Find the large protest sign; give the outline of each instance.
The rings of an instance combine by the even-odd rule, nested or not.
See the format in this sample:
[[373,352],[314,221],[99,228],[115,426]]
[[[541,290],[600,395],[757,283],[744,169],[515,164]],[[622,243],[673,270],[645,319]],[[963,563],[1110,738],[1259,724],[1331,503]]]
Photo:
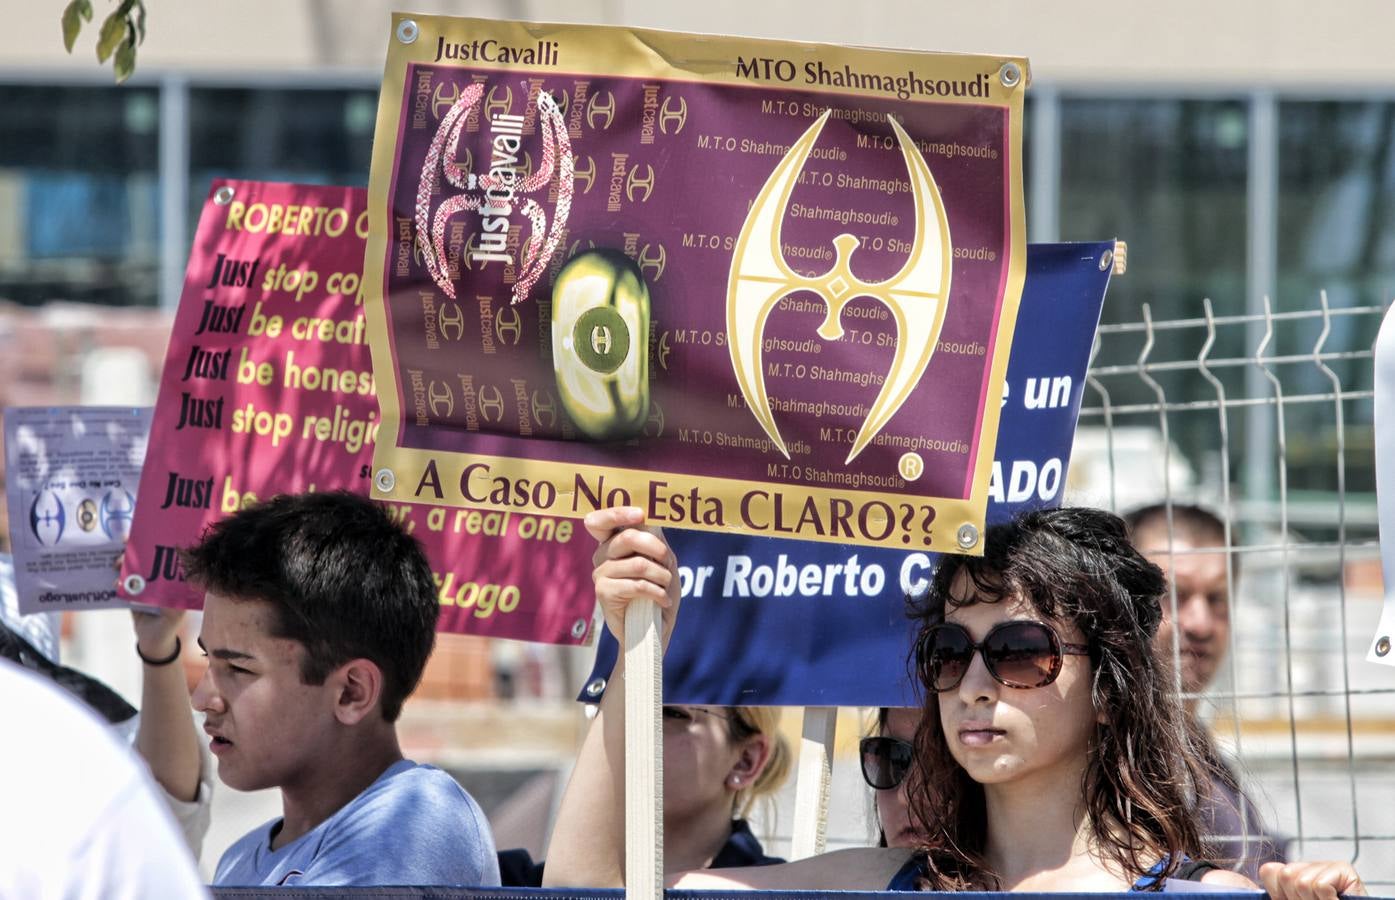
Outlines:
[[21,613],[74,609],[98,609],[127,606],[115,593],[113,564],[131,530],[150,420],[149,409],[114,407],[57,407],[53,408],[10,408],[5,411],[6,488],[13,553],[15,587]]
[[1024,268],[1020,145],[1026,61],[1012,58],[884,51],[598,27],[547,25],[396,15],[383,80],[370,191],[371,240],[365,267],[369,329],[384,410],[375,459],[374,494],[387,499],[577,516],[602,505],[633,503],[670,526],[894,547],[974,552],[983,522],[999,402]]
[[[684,603],[681,620],[664,660],[664,698],[670,702],[725,705],[901,706],[917,703],[908,680],[907,658],[912,634],[905,612],[905,594],[923,587],[935,566],[936,554],[727,536],[671,530],[665,532],[680,561]],[[989,522],[1003,521],[1020,510],[1057,505],[1061,499],[1091,346],[1111,271],[1112,243],[1031,244],[1016,337],[1012,347],[990,491]],[[604,689],[615,658],[616,642],[603,631],[594,668],[579,699],[594,701]]]
[[[375,385],[365,334],[360,274],[366,237],[366,193],[360,189],[236,181],[214,183],[198,226],[162,378],[136,518],[123,563],[122,588],[127,596],[163,606],[198,607],[203,595],[184,581],[176,550],[193,542],[206,525],[262,497],[299,491],[344,489],[367,493],[373,441],[380,430]],[[394,504],[388,508],[424,544],[440,588],[442,630],[564,643],[585,641],[591,624],[590,541],[571,521],[514,513]]]

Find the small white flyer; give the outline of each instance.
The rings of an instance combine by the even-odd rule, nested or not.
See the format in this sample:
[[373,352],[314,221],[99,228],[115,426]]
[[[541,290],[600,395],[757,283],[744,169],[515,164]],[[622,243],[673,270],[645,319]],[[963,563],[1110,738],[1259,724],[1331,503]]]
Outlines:
[[4,416],[7,495],[15,584],[22,613],[130,607],[115,593],[116,561],[129,535],[148,438],[151,415],[149,407],[74,407],[6,408]]

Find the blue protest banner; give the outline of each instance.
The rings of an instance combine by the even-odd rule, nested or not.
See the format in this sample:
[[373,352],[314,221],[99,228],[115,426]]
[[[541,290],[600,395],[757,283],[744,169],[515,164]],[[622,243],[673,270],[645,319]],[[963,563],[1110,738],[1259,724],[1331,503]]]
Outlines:
[[[361,897],[365,900],[625,900],[625,891],[615,887],[459,887],[212,887],[214,900],[310,900],[342,900],[346,897]],[[681,890],[671,888],[664,892],[665,900],[752,900],[753,896],[765,900],[903,900],[906,894],[874,890],[764,890],[758,893],[747,890]],[[1130,900],[1138,895],[1127,893],[1014,893],[983,892],[974,894],[975,900]],[[1207,900],[1255,900],[1265,895],[1249,890],[1207,890]],[[920,892],[924,897],[958,897],[952,893]]]
[[[682,620],[664,660],[664,696],[669,702],[713,705],[902,706],[918,704],[908,676],[907,659],[912,633],[905,615],[905,595],[922,587],[935,566],[936,554],[688,531],[665,532],[679,560],[684,600]],[[1112,242],[1029,245],[1026,281],[1008,367],[988,511],[990,525],[1027,509],[1058,505],[1062,494],[1093,339],[1111,271]],[[604,631],[599,641],[596,662],[579,699],[593,703],[602,694],[616,655],[616,642]]]
[[[369,900],[624,900],[627,893],[622,889],[582,888],[474,888],[441,886],[395,887],[336,887],[328,888],[268,887],[213,887],[211,892],[215,900],[335,900],[359,897]],[[903,900],[904,892],[780,890],[763,891],[666,889],[663,893],[666,900],[751,900],[754,896],[764,900]],[[1129,900],[1137,895],[1122,892],[1034,893],[978,892],[975,900]],[[1264,896],[1254,891],[1232,890],[1228,891],[1207,891],[1207,900],[1255,900]],[[946,892],[919,892],[925,898],[954,898],[960,895]]]

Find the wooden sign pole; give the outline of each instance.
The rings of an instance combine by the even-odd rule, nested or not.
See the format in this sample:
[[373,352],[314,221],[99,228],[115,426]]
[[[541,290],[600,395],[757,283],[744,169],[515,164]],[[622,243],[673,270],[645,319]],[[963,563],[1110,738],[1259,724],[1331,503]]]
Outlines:
[[833,751],[837,716],[837,707],[807,707],[804,712],[802,737],[799,754],[791,859],[796,860],[819,854],[825,851]]
[[663,846],[663,773],[661,699],[662,693],[662,609],[651,600],[635,600],[627,608],[625,624],[625,686],[626,872],[626,900],[662,900],[664,887]]

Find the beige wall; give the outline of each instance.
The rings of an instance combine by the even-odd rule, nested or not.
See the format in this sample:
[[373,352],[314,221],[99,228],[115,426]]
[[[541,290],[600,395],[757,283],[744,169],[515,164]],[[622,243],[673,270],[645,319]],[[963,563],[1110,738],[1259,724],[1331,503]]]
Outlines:
[[[359,78],[381,71],[391,9],[548,21],[609,22],[681,30],[930,49],[1014,53],[1031,57],[1037,85],[1166,85],[1249,89],[1258,85],[1322,93],[1395,89],[1395,69],[1389,50],[1395,7],[1389,0],[1169,0],[1163,3],[1000,0],[864,0],[838,4],[824,0],[564,0],[481,0],[471,3],[332,0],[147,0],[151,24],[139,61],[146,77],[168,69],[240,76],[251,70],[270,76],[314,70],[328,78],[351,73]],[[0,36],[0,73],[37,70],[66,77],[100,77],[93,53],[95,29],[82,37],[73,58],[62,51],[59,23],[63,0],[9,4]]]

